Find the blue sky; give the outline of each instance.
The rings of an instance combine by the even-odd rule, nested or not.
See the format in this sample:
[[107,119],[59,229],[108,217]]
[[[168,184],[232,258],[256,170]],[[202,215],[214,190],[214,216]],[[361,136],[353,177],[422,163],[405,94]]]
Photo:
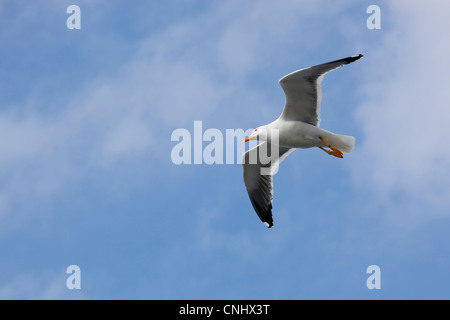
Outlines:
[[[441,1],[415,2],[361,1],[164,1],[130,2],[116,0],[76,1],[24,1],[0,0],[0,10],[0,297],[4,299],[448,299],[449,295],[450,152],[447,146],[450,93],[446,70],[450,69],[447,16],[449,5]],[[363,52],[365,58],[326,75],[323,81],[322,127],[330,131],[357,137],[354,151],[341,160],[315,149],[294,151],[284,162],[274,179],[274,227],[269,230],[259,221],[246,194],[240,165],[174,165],[169,157],[176,142],[171,141],[171,132],[182,127],[192,132],[194,121],[202,121],[204,129],[249,129],[272,121],[281,113],[285,96],[276,81],[294,70]],[[66,288],[66,267],[75,264],[81,268],[81,291]],[[373,3],[381,8],[381,30],[368,30],[366,8]],[[67,7],[74,4],[81,8],[81,30],[66,29]],[[381,290],[368,290],[366,268],[375,264],[381,268]]]

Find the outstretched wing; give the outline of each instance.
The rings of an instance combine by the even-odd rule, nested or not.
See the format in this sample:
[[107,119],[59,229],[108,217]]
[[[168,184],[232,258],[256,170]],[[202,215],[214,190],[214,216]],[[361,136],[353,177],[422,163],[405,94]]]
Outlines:
[[276,145],[264,142],[244,153],[242,161],[243,171],[243,177],[245,186],[254,209],[261,220],[270,229],[273,225],[272,210],[273,188],[273,175],[277,170],[279,165],[284,159],[288,155],[296,149]]
[[289,74],[278,81],[286,95],[286,101],[284,109],[280,117],[285,120],[292,120],[305,122],[313,125],[318,126],[320,119],[321,87],[321,82],[324,75],[330,71],[360,59],[363,55],[357,55],[334,61],[299,70]]

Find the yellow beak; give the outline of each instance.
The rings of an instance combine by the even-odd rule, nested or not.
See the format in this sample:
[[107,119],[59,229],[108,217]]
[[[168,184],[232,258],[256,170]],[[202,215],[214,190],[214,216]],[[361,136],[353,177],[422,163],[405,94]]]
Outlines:
[[244,140],[244,142],[248,142],[251,138],[253,138],[254,135],[252,135],[248,137]]

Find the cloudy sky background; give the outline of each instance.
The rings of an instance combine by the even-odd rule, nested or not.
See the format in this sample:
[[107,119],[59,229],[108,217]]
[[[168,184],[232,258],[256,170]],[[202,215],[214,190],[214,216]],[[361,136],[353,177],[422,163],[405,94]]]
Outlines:
[[[0,0],[0,267],[0,299],[374,299],[449,299],[450,187],[449,111],[450,23],[446,17],[450,5],[443,1],[276,1],[159,1],[132,3],[121,1],[22,1]],[[294,70],[363,52],[364,58],[327,75],[323,80],[322,127],[329,131],[356,136],[355,150],[342,160],[328,156],[319,149],[298,150],[286,159],[274,180],[274,228],[268,230],[256,216],[243,186],[241,165],[173,165],[170,156],[175,143],[169,138],[177,127],[193,131],[194,120],[203,120],[203,129],[248,129],[270,122],[280,115],[285,98],[277,80]],[[75,263],[81,267],[82,290],[66,289],[66,267]],[[366,268],[373,263],[381,267],[381,290],[366,289]],[[81,30],[66,29],[67,9],[72,3],[81,6]],[[381,30],[368,30],[366,8],[373,3],[381,7]]]

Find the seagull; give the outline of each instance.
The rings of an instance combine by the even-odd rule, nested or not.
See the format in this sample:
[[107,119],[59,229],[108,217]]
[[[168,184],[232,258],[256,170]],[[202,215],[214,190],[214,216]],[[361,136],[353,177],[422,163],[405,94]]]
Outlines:
[[350,153],[354,146],[355,138],[351,136],[339,135],[319,128],[320,119],[321,87],[321,82],[325,74],[344,65],[360,59],[364,55],[361,54],[298,70],[287,75],[280,79],[279,83],[285,94],[285,106],[279,118],[271,123],[256,128],[244,141],[257,140],[262,142],[257,146],[244,153],[242,158],[243,176],[245,186],[254,209],[261,220],[270,229],[273,225],[272,209],[273,191],[273,175],[277,172],[279,164],[298,147],[303,149],[317,147],[329,154],[339,158],[343,158],[343,153]]

